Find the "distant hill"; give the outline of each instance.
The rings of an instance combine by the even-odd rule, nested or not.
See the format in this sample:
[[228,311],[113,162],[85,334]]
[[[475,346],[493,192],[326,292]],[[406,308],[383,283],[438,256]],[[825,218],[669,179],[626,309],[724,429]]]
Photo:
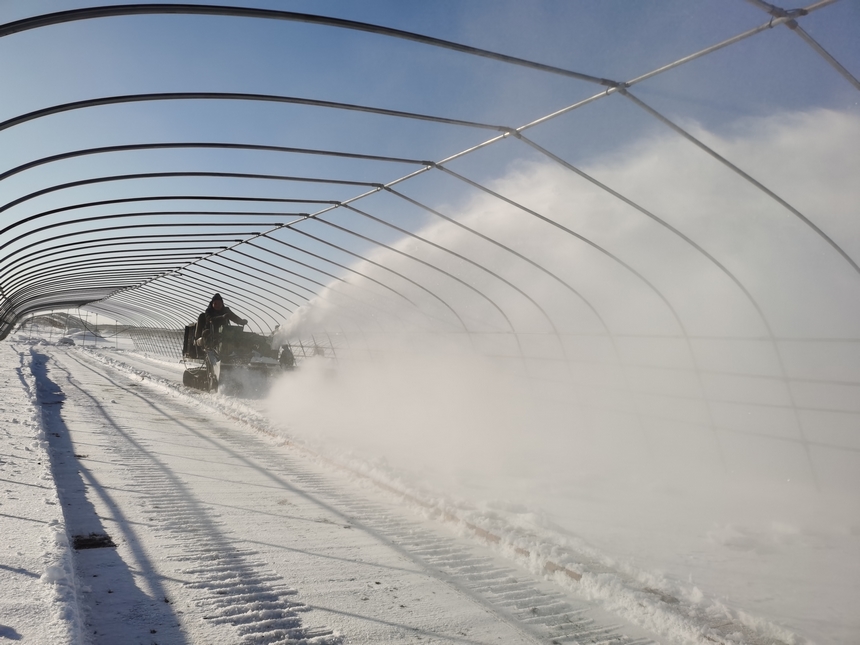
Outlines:
[[87,327],[84,320],[76,316],[63,312],[54,312],[38,315],[32,318],[28,318],[22,325],[35,325],[45,327],[51,327],[62,330],[71,329],[83,329]]

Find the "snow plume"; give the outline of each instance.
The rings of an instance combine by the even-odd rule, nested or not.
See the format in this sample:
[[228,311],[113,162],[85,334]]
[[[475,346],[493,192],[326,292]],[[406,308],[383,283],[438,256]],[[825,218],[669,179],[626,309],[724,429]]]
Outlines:
[[[335,354],[304,363],[274,388],[270,405],[296,435],[346,451],[385,457],[392,468],[415,473],[473,499],[536,504],[562,514],[574,496],[609,495],[647,502],[671,489],[695,505],[757,511],[812,503],[827,493],[856,502],[860,473],[856,429],[860,414],[860,277],[832,247],[790,211],[685,140],[667,137],[647,139],[583,169],[699,244],[715,262],[667,228],[553,162],[522,162],[490,186],[553,224],[483,193],[448,213],[463,227],[439,219],[395,247],[445,272],[386,250],[357,265],[349,286],[335,284],[283,326],[282,341],[332,345]],[[860,157],[852,152],[860,141],[860,119],[850,114],[819,111],[744,121],[722,136],[687,126],[697,136],[807,216],[851,256],[860,260],[860,228],[854,210],[860,201]],[[586,244],[567,231],[586,237],[607,252]],[[774,495],[788,506],[771,505]]]

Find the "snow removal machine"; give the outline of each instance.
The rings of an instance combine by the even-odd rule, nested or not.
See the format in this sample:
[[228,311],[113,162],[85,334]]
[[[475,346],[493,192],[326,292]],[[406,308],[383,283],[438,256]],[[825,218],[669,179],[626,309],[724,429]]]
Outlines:
[[184,331],[183,360],[192,364],[183,372],[183,385],[210,392],[222,391],[227,394],[253,396],[265,393],[271,376],[295,368],[295,356],[288,345],[272,348],[273,337],[245,331],[242,326],[230,326],[222,316],[214,318],[203,338],[203,347],[195,344],[196,324],[187,325]]

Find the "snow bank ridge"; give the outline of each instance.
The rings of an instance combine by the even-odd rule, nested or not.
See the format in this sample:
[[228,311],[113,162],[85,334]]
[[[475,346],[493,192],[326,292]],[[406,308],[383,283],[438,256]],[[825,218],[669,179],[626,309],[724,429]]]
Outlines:
[[[198,392],[131,367],[117,359],[92,350],[75,348],[117,369],[133,374],[154,388],[193,400],[198,404],[214,408],[256,431],[278,439],[321,460],[396,495],[423,515],[456,525],[462,534],[485,543],[502,555],[523,565],[533,572],[627,620],[678,643],[733,645],[813,645],[806,640],[772,623],[730,608],[696,588],[615,562],[587,546],[549,532],[537,534],[513,525],[497,513],[463,508],[435,493],[415,489],[413,485],[378,465],[347,458],[334,458],[288,436],[256,411],[237,400],[221,395]],[[265,606],[254,606],[254,598],[248,598],[252,605],[241,613],[249,623],[265,619]],[[213,612],[212,620],[243,620],[231,611],[230,615]],[[329,633],[318,635],[327,643],[338,636]]]

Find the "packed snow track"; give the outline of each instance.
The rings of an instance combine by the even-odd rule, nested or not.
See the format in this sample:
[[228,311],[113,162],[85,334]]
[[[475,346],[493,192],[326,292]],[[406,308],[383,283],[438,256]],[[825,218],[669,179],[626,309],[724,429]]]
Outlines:
[[87,636],[94,643],[374,643],[387,641],[457,643],[655,643],[654,637],[516,567],[482,545],[450,532],[450,527],[420,516],[403,500],[206,404],[207,394],[193,399],[153,383],[138,373],[120,370],[85,351],[40,345],[16,347],[29,355],[67,530],[75,548],[76,589]]

